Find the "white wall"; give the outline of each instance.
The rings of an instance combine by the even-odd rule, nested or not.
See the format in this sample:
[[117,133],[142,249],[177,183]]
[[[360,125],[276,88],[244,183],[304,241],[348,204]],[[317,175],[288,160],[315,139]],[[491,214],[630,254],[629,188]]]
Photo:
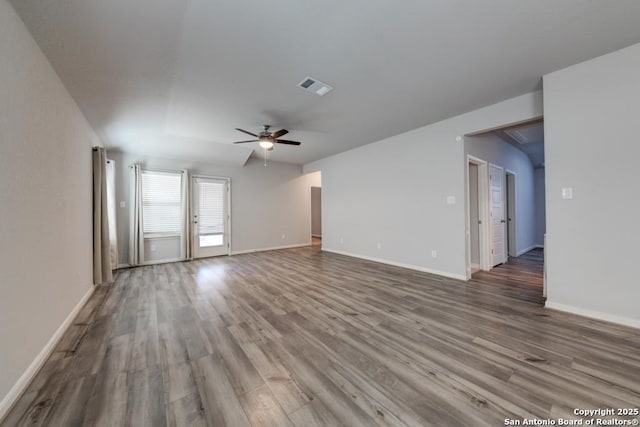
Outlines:
[[[638,242],[640,238],[640,189],[638,125],[640,92],[640,44],[544,76],[544,86],[547,210],[547,275],[548,306],[634,325],[640,327],[640,281],[638,277]],[[561,199],[562,188],[573,188],[573,200]]]
[[[323,206],[323,249],[399,264],[460,278],[467,278],[466,241],[466,161],[463,142],[456,141],[456,136],[493,129],[542,117],[542,93],[535,92],[490,106],[305,165],[305,171],[322,170]],[[447,205],[447,196],[454,196],[457,204]],[[432,250],[437,251],[437,259],[431,256]]]
[[[494,135],[488,135],[469,137],[465,138],[465,154],[476,157],[515,173],[516,189],[516,252],[521,254],[531,249],[536,245],[536,218],[534,168],[528,155]],[[503,179],[503,189],[506,198],[506,179]]]
[[[117,209],[118,237],[120,264],[128,264],[129,220],[129,164],[140,163],[143,167],[173,170],[189,169],[192,174],[231,177],[231,245],[233,253],[310,243],[311,234],[310,186],[318,185],[320,173],[303,175],[301,166],[275,162],[269,162],[266,167],[261,160],[250,159],[244,167],[234,167],[171,159],[164,159],[110,151],[108,156],[116,162],[116,195],[118,202],[125,201],[126,207]],[[164,247],[156,241],[158,251],[154,260],[179,258],[178,246],[172,246],[176,249],[172,251],[170,239]]]
[[545,180],[545,167],[539,167],[534,170],[535,204],[535,219],[536,225],[535,230],[535,240],[537,246],[544,246],[544,235],[546,232],[546,203]]
[[91,146],[98,142],[84,118],[21,21],[7,1],[0,1],[0,393],[0,417],[20,389],[15,385],[32,364],[68,316],[92,287],[92,195]]

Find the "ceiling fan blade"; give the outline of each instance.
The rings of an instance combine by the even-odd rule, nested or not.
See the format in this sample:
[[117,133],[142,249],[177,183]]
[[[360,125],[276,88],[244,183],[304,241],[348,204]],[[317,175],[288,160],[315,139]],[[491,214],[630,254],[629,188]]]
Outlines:
[[242,141],[234,142],[234,144],[247,143],[260,141],[258,140],[249,140],[245,141]]
[[294,145],[298,146],[301,145],[301,142],[296,141],[284,140],[277,140],[274,142],[278,143],[290,145]]
[[282,129],[278,131],[273,133],[272,136],[272,137],[277,139],[278,138],[285,135],[285,134],[289,133],[289,131],[285,129]]
[[255,137],[257,137],[259,136],[251,132],[238,128],[236,128],[236,130],[247,134]]

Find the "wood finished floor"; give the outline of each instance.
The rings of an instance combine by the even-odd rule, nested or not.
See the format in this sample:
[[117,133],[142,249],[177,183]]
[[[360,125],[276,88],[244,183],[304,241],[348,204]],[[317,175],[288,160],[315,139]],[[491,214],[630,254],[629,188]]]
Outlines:
[[640,331],[541,308],[541,252],[533,252],[487,273],[479,273],[468,283],[319,251],[312,247],[120,270],[113,286],[100,286],[2,426],[40,425],[223,426],[345,426],[504,425],[505,418],[573,418],[573,408],[640,407]]

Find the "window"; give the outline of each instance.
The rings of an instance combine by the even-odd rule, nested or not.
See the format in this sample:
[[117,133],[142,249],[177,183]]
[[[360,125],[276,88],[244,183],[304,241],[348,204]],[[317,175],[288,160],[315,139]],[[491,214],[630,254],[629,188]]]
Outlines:
[[224,245],[224,239],[226,212],[225,202],[226,188],[226,182],[210,180],[197,180],[198,192],[198,213],[199,225],[198,230],[200,247],[208,247]]
[[143,207],[142,211],[143,223],[143,231],[146,238],[151,235],[160,236],[176,236],[181,234],[182,227],[181,216],[181,179],[182,177],[180,173],[167,173],[151,171],[142,171],[141,175],[142,181],[142,195]]

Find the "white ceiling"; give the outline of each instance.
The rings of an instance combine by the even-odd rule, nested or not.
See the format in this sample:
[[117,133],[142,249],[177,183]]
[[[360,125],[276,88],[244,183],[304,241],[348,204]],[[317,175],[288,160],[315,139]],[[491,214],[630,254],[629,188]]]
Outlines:
[[[303,141],[302,147],[279,146],[269,155],[272,160],[302,164],[540,88],[541,75],[640,41],[640,2],[636,0],[597,1],[593,0],[347,0],[12,0],[13,4],[71,93],[107,147],[165,157],[179,157],[243,163],[256,145],[229,146],[231,142],[248,138],[235,130],[235,126],[259,132],[262,123],[289,129],[287,139]],[[332,92],[320,98],[295,86],[308,75],[335,87]]]
[[510,137],[515,140],[515,142],[521,145],[536,143],[540,142],[544,142],[544,127],[542,123],[535,124],[527,125],[523,126],[519,126],[515,128],[505,129],[504,132]]

